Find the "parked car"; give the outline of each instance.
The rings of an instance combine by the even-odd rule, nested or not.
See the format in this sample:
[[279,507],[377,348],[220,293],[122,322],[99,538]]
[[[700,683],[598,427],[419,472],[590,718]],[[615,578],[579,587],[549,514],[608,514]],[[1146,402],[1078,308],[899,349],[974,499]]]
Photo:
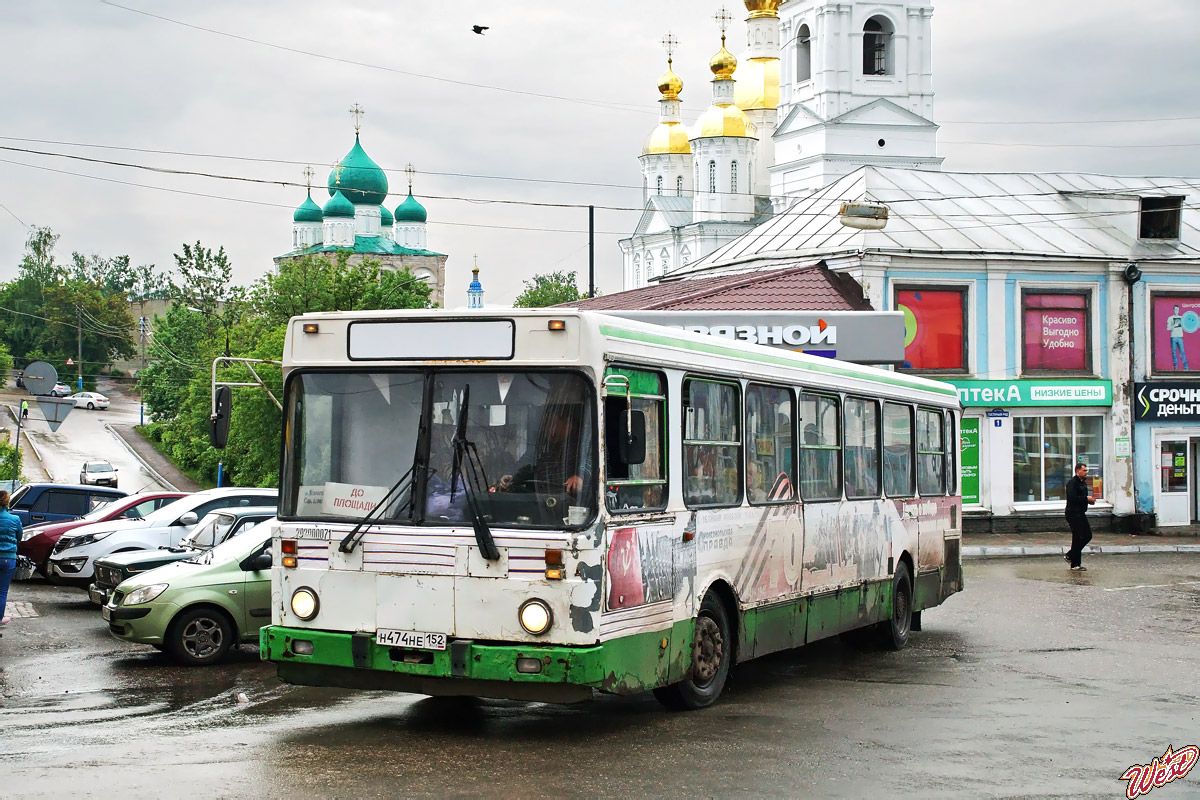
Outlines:
[[76,393],[70,396],[75,402],[75,408],[85,408],[89,410],[99,409],[102,410],[108,409],[110,402],[108,397],[98,393],[85,391]]
[[106,485],[114,487],[118,486],[118,471],[110,462],[101,460],[85,461],[81,469],[79,483],[86,485]]
[[234,643],[257,643],[260,628],[270,621],[271,585],[271,524],[257,526],[251,533],[233,538],[192,559],[176,562],[132,577],[119,585],[101,611],[113,636],[127,641],[155,645],[186,665],[201,666],[219,662]]
[[23,371],[18,373],[16,380],[16,388],[26,388],[23,379]]
[[117,585],[136,574],[178,561],[196,557],[225,541],[251,529],[257,524],[275,516],[276,506],[249,507],[217,510],[207,515],[177,546],[116,553],[96,560],[94,568],[95,581],[89,588],[89,598],[96,604],[103,605]]
[[10,509],[26,526],[42,523],[76,519],[108,503],[126,496],[126,492],[113,488],[104,488],[80,485],[45,483],[24,484],[11,495]]
[[143,519],[95,523],[78,528],[59,538],[50,557],[51,581],[86,589],[93,581],[94,560],[118,552],[136,550],[155,550],[160,547],[177,545],[198,523],[201,518],[210,512],[221,508],[258,506],[277,503],[279,493],[274,489],[226,487],[194,493],[152,513]]
[[181,492],[159,492],[130,495],[101,505],[81,518],[60,522],[42,523],[26,527],[21,541],[18,545],[18,554],[31,558],[43,576],[49,577],[49,558],[53,548],[62,535],[88,524],[126,519],[140,519],[185,495]]
[[59,380],[51,390],[49,394],[54,397],[65,397],[71,394],[72,390],[69,385],[60,381]]

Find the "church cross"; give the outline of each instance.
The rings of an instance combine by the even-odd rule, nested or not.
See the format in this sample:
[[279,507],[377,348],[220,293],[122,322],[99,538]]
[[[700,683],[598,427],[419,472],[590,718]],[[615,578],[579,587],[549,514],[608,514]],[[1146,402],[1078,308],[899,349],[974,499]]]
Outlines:
[[341,160],[338,160],[333,163],[332,167],[335,178],[335,185],[340,185],[340,177],[344,169]]
[[673,54],[678,44],[678,39],[669,31],[661,41],[661,44],[668,54],[668,60],[669,64],[672,62]]
[[358,134],[360,130],[361,117],[365,114],[365,110],[356,102],[348,111],[355,117],[355,125],[354,125],[356,134]]
[[314,172],[310,165],[306,165],[305,169],[303,171],[303,175],[305,176],[306,184],[307,188],[311,193],[312,179]]
[[410,161],[404,170],[407,176],[409,189],[411,194],[413,179],[416,171]]
[[733,18],[725,7],[723,5],[714,16],[714,19],[718,24],[721,30],[723,37],[729,24]]

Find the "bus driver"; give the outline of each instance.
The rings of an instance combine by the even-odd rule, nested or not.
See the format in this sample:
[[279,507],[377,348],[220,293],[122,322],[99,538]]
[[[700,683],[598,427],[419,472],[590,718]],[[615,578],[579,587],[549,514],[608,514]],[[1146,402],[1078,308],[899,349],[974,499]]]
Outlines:
[[508,492],[526,492],[565,493],[576,497],[588,482],[590,465],[582,464],[584,415],[582,405],[555,404],[547,408],[538,442],[534,463],[522,465],[509,474],[504,474],[496,483],[494,490]]

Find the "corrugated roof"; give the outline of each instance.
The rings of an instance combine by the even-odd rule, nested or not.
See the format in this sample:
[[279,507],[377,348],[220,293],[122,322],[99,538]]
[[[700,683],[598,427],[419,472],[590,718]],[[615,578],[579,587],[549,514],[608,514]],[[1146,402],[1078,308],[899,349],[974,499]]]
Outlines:
[[[981,258],[1002,255],[1022,257],[1113,260],[1200,259],[1200,178],[1127,177],[1074,173],[963,173],[866,166],[847,175],[691,265],[693,271],[809,259],[859,251]],[[1136,211],[1096,207],[1115,200],[1168,195],[1184,196],[1180,240],[1141,240],[1136,235]],[[846,201],[884,202],[889,208],[888,226],[882,231],[860,231],[843,226],[838,220],[839,204]]]
[[807,311],[872,310],[869,302],[864,301],[861,286],[848,275],[830,272],[822,263],[806,263],[800,266],[787,267],[729,275],[668,281],[628,291],[586,299],[562,305],[576,308],[598,310],[738,310],[742,309]]

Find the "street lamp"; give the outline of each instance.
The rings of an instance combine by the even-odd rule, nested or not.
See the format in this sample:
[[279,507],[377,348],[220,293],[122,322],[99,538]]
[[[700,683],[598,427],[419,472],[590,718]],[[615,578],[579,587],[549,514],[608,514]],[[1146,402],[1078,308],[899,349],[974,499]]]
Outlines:
[[886,204],[864,201],[862,202],[846,202],[841,204],[839,211],[839,221],[845,226],[862,230],[880,230],[886,226],[888,218],[888,210]]
[[397,290],[418,281],[425,282],[434,276],[431,275],[421,275],[405,281],[393,286],[387,297],[383,301],[381,305],[385,307],[391,302]]

